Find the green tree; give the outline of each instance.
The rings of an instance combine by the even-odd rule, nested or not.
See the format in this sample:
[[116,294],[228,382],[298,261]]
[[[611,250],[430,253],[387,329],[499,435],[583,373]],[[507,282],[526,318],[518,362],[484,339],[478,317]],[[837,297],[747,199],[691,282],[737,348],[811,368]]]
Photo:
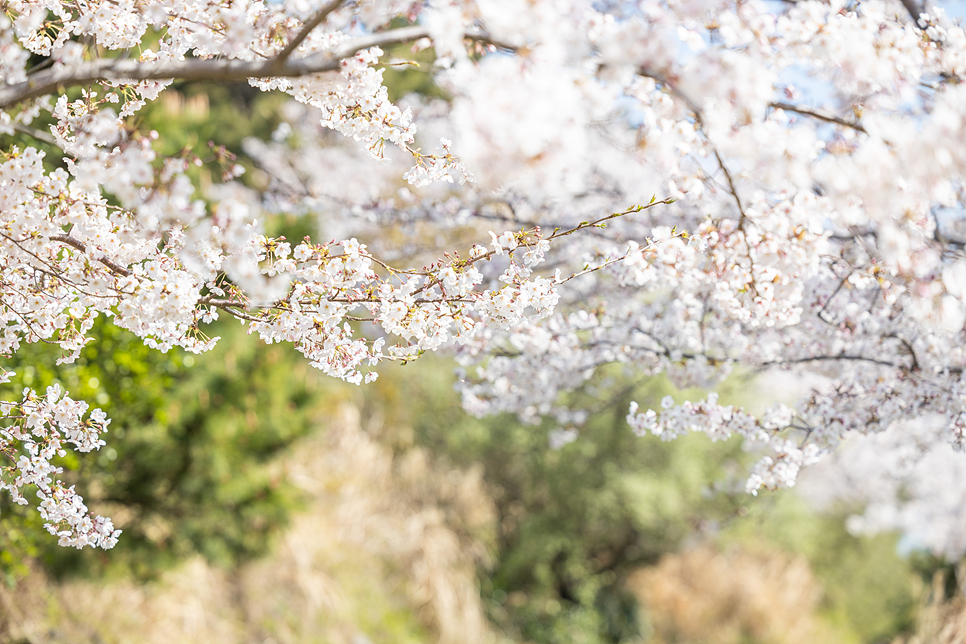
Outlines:
[[56,351],[45,345],[31,345],[17,353],[13,367],[18,372],[8,396],[26,385],[40,390],[58,381],[81,398],[98,403],[112,418],[105,447],[98,452],[65,458],[62,465],[87,484],[83,495],[90,506],[112,516],[124,532],[123,539],[110,554],[57,548],[54,538],[36,530],[37,511],[11,504],[8,496],[3,498],[0,560],[11,573],[23,555],[40,555],[51,571],[63,573],[121,567],[144,577],[152,574],[196,552],[224,566],[263,553],[271,542],[271,535],[286,522],[300,497],[274,463],[298,439],[317,429],[328,407],[317,374],[289,348],[264,346],[227,325],[217,328],[226,336],[215,351],[198,360],[182,351],[160,352],[147,348],[134,336],[101,320],[96,341],[87,346],[74,364],[55,367]]
[[732,516],[748,498],[743,494],[715,493],[711,486],[739,475],[743,455],[737,442],[715,444],[698,435],[671,442],[635,437],[623,420],[631,398],[653,405],[673,389],[664,381],[652,381],[636,387],[609,388],[576,441],[556,451],[548,448],[548,426],[527,426],[508,416],[480,419],[466,417],[451,390],[449,371],[425,362],[405,367],[411,374],[406,378],[381,378],[379,392],[371,397],[370,414],[380,407],[393,410],[401,425],[412,424],[413,436],[402,434],[394,438],[404,450],[412,440],[461,467],[482,463],[500,517],[493,568],[482,572],[482,589],[492,619],[513,636],[535,642],[619,642],[640,634],[643,624],[633,599],[624,589],[625,575],[636,567],[656,562],[662,554],[676,550],[686,538]]
[[[648,634],[648,618],[625,589],[626,576],[636,568],[656,564],[662,556],[701,541],[804,555],[824,589],[821,616],[844,641],[883,641],[911,628],[919,577],[913,562],[896,553],[896,536],[856,537],[845,531],[845,514],[819,515],[792,491],[766,492],[754,498],[743,491],[752,455],[745,454],[737,441],[713,443],[703,434],[664,443],[656,437],[635,437],[623,420],[631,399],[653,408],[667,394],[692,398],[704,396],[702,392],[677,392],[662,379],[629,385],[614,373],[609,386],[596,389],[596,410],[575,441],[555,451],[548,447],[548,426],[528,426],[509,416],[481,419],[467,418],[453,392],[449,369],[426,362],[405,367],[406,378],[385,374],[368,397],[369,413],[392,415],[400,429],[388,438],[404,451],[413,443],[429,447],[434,454],[464,468],[481,462],[499,515],[492,567],[480,571],[481,589],[491,618],[514,638],[535,642],[630,642]],[[721,388],[722,400],[740,401],[748,387],[738,377]]]

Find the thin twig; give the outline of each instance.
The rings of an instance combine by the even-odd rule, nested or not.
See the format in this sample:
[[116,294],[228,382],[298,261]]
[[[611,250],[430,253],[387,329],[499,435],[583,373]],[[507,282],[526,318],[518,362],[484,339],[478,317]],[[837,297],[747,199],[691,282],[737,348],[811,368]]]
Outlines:
[[[686,93],[681,90],[667,78],[643,67],[637,70],[640,75],[653,79],[660,83],[684,103],[693,114],[698,128],[704,130],[702,110],[696,102]],[[719,166],[725,175],[729,189],[736,202],[740,215],[738,226],[742,231],[746,216],[745,211],[736,189],[731,173],[727,168],[716,147],[705,130],[705,137],[715,156]]]
[[860,124],[855,122],[851,122],[842,118],[809,108],[782,102],[771,102],[769,107],[812,117],[819,120],[844,126],[863,133],[867,133],[866,129]]
[[761,364],[760,367],[763,368],[772,366],[789,365],[809,362],[826,361],[844,361],[849,360],[854,361],[867,362],[879,365],[907,371],[907,367],[883,360],[859,355],[852,355],[841,354],[837,355],[828,355],[812,356],[794,359],[769,361]]
[[669,205],[675,202],[675,199],[665,198],[665,199],[652,201],[646,205],[635,206],[618,213],[613,213],[591,222],[582,222],[577,226],[565,231],[556,230],[548,237],[543,239],[548,241],[575,233],[586,228],[598,227],[603,223],[613,219],[631,214],[635,214],[659,205]]
[[904,346],[908,352],[912,360],[911,371],[916,372],[920,371],[921,367],[914,349],[911,343],[906,339],[896,334],[893,334],[885,337],[890,337],[899,340]]
[[274,59],[275,66],[282,67],[290,57],[311,33],[314,29],[324,22],[331,13],[339,8],[344,4],[345,0],[333,0],[322,7],[308,22],[304,23],[301,30]]
[[[591,266],[560,280],[556,282],[557,286],[589,273],[597,271],[615,263],[622,261],[630,255],[626,254],[621,256],[609,259],[597,265]],[[652,242],[647,246],[638,250],[645,251],[654,249],[660,243],[668,240],[685,236],[685,232],[681,231],[665,239]]]
[[20,133],[47,144],[62,150],[63,149],[56,139],[50,134],[38,129],[19,123],[11,123],[10,127]]
[[214,301],[208,303],[224,311],[237,319],[242,319],[251,322],[266,322],[267,320],[255,317],[245,312],[239,311],[225,303],[217,303]]
[[823,315],[831,302],[841,290],[851,275],[851,273],[847,273],[840,281],[838,285],[830,296],[826,300],[823,306],[816,314],[818,318],[827,324],[832,324],[831,320],[827,320]]
[[734,182],[732,176],[717,150],[712,146],[713,152],[718,163],[726,178],[728,184],[729,190],[733,197],[737,205],[740,214],[740,218],[738,224],[738,228],[743,231],[745,222],[747,218],[744,208],[739,196]]

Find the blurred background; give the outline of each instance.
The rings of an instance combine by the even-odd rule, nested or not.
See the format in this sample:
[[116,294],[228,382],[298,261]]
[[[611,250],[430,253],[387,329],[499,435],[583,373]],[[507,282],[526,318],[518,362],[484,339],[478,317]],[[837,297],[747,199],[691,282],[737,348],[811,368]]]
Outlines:
[[[807,476],[799,489],[752,497],[742,492],[750,461],[739,444],[693,436],[670,442],[633,436],[624,419],[631,399],[655,408],[664,396],[689,397],[662,379],[631,379],[616,369],[575,394],[575,406],[592,411],[578,437],[502,416],[473,419],[461,410],[452,361],[430,355],[410,364],[384,367],[377,383],[358,388],[323,377],[287,346],[265,346],[234,325],[219,322],[209,332],[222,337],[217,349],[203,356],[150,350],[103,319],[78,362],[54,368],[58,353],[45,346],[27,346],[8,365],[18,374],[3,395],[61,382],[76,396],[104,409],[112,419],[105,449],[62,462],[94,512],[109,515],[124,532],[118,547],[108,552],[63,550],[43,529],[39,514],[0,496],[0,642],[451,643],[517,642],[750,644],[847,643],[949,643],[966,641],[965,572],[957,562],[897,533],[854,529],[866,501],[834,499],[816,505]],[[256,160],[268,141],[289,140],[300,116],[286,112],[279,98],[248,87],[195,85],[170,89],[135,117],[159,133],[159,151],[236,155],[249,189],[284,191]],[[270,232],[296,240],[336,226],[279,204]],[[751,374],[737,374],[719,390],[723,401],[759,410],[778,394],[759,389]],[[394,98],[413,91],[426,99],[445,99],[426,73],[387,71]],[[200,194],[217,181],[205,166],[194,174]],[[420,228],[405,225],[381,235],[419,239]]]
[[[18,376],[35,388],[58,379],[112,414],[108,446],[84,460],[66,463],[95,511],[110,514],[125,532],[118,546],[109,552],[60,549],[42,528],[36,511],[3,500],[0,515],[0,642],[460,642],[640,642],[725,644],[835,642],[959,642],[966,633],[966,612],[958,586],[964,578],[954,564],[901,545],[898,535],[855,536],[846,529],[846,517],[860,508],[839,506],[819,512],[795,491],[750,496],[741,491],[750,456],[735,442],[714,443],[699,434],[670,442],[633,436],[623,419],[630,398],[656,406],[665,394],[684,395],[662,381],[604,383],[599,406],[576,441],[552,445],[545,428],[522,425],[511,417],[473,419],[462,412],[452,386],[453,364],[439,357],[388,368],[374,384],[357,388],[323,377],[286,346],[267,346],[226,324],[217,350],[202,357],[148,350],[136,339],[106,324],[77,364],[46,370],[56,357],[42,346],[18,354]],[[748,383],[735,378],[731,400],[750,395]]]

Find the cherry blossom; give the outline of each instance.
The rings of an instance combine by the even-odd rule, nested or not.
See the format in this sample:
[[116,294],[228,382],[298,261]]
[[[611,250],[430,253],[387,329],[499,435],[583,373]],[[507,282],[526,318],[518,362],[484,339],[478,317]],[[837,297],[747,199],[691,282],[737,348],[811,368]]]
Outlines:
[[[604,366],[617,364],[631,377],[665,374],[678,386],[713,389],[733,372],[811,374],[815,386],[799,399],[755,415],[708,397],[649,410],[633,404],[627,416],[631,429],[669,439],[694,430],[720,440],[737,434],[762,456],[749,474],[748,491],[794,485],[798,474],[855,434],[873,434],[910,419],[927,418],[944,429],[930,434],[960,450],[966,445],[966,280],[962,134],[966,126],[966,29],[937,8],[882,0],[776,3],[757,0],[619,1],[399,0],[261,1],[5,0],[0,18],[0,130],[17,142],[0,151],[0,271],[3,288],[0,354],[9,355],[31,341],[56,343],[69,363],[89,341],[93,322],[101,314],[163,352],[175,346],[201,354],[218,342],[205,331],[218,317],[233,317],[266,342],[288,342],[324,373],[356,383],[371,382],[381,361],[410,361],[427,351],[454,350],[464,405],[473,414],[512,412],[531,424],[553,419],[549,445],[564,450],[592,411],[568,406],[570,393],[588,388]],[[111,546],[118,536],[107,519],[94,518],[49,461],[60,449],[95,450],[108,419],[61,392],[29,392],[3,405],[4,486],[19,499],[26,484],[40,490],[40,510],[63,544]],[[139,129],[137,112],[176,82],[238,82],[291,96],[273,140],[247,140],[243,148],[271,184],[264,192],[245,187],[239,164],[217,149],[211,159],[160,156],[156,132]],[[393,104],[382,81],[390,46],[434,47],[433,79],[447,100],[410,96]],[[259,221],[280,211],[313,212],[322,223],[318,238],[299,240],[267,237]],[[379,232],[389,227],[435,232],[438,247],[462,235],[457,249],[419,248]],[[209,164],[223,180],[199,193],[186,174],[193,164]],[[292,133],[303,143],[297,155],[288,147]]]

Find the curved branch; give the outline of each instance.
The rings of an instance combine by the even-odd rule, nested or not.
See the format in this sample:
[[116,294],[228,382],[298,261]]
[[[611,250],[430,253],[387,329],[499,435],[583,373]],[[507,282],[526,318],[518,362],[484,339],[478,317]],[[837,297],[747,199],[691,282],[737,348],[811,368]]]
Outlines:
[[318,26],[334,11],[341,7],[345,2],[345,0],[333,0],[325,5],[308,21],[304,23],[301,30],[274,58],[275,65],[280,67],[284,64],[311,33]]
[[793,359],[769,361],[761,363],[760,368],[764,368],[772,366],[777,366],[798,364],[810,362],[829,361],[849,361],[866,362],[905,371],[909,371],[908,367],[884,360],[858,355],[852,355],[841,354],[837,355],[819,355]]
[[827,122],[845,126],[862,133],[867,133],[866,129],[861,125],[820,111],[805,107],[782,102],[771,102],[768,106],[775,109],[780,109],[784,111],[793,112]]
[[[235,82],[256,78],[286,77],[291,78],[338,70],[342,61],[360,51],[376,46],[386,46],[419,40],[430,35],[426,26],[414,25],[354,39],[333,50],[292,60],[285,51],[271,59],[249,61],[223,58],[201,59],[192,58],[180,61],[143,62],[129,59],[100,59],[60,69],[48,69],[20,83],[0,86],[0,110],[30,99],[53,93],[64,88],[80,86],[95,82],[134,82],[150,80],[161,80]],[[486,33],[471,29],[463,35],[467,39],[495,44]]]
[[53,136],[46,132],[17,122],[14,122],[9,125],[13,130],[30,137],[36,140],[47,144],[57,148],[62,149],[61,145]]
[[[52,241],[58,241],[68,245],[78,250],[83,253],[87,253],[87,248],[84,243],[68,235],[52,235],[48,237]],[[126,277],[132,275],[131,271],[105,257],[95,258],[100,263],[116,274]]]
[[703,113],[698,103],[668,78],[645,67],[641,67],[636,71],[639,75],[650,78],[662,84],[673,95],[679,98],[692,113],[698,128],[702,129],[718,163],[725,176],[729,191],[735,200],[740,216],[738,224],[739,229],[744,230],[744,223],[747,218],[743,204],[740,198],[733,178],[717,149],[704,128]]
[[712,150],[720,168],[723,172],[727,181],[729,190],[735,201],[740,215],[738,226],[740,230],[744,231],[744,224],[747,219],[746,213],[737,191],[735,183],[731,174],[717,150],[714,146]]

